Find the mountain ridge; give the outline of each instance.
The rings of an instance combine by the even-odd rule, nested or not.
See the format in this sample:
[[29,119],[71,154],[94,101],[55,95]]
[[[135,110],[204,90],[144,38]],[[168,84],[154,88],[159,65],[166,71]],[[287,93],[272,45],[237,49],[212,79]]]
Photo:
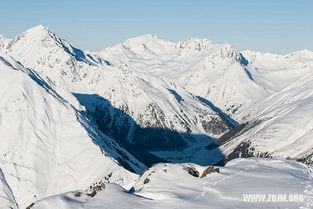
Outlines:
[[[207,42],[209,46],[209,44],[214,44],[212,41],[206,38],[199,38],[195,37],[191,38],[187,38],[187,39],[175,42],[172,42],[161,39],[158,35],[151,33],[147,33],[135,37],[129,38],[122,42],[121,43],[127,42],[128,40],[141,39],[139,38],[148,39],[155,39],[167,42],[174,43],[178,43],[191,42],[194,40],[200,42]],[[313,51],[308,49],[297,50],[290,52],[286,54],[279,54],[268,52],[263,52],[251,50],[246,49],[248,50],[241,50],[241,52],[246,52],[250,51],[256,53],[269,54],[281,56],[284,56],[299,52],[300,54],[301,52],[308,53],[313,53]],[[24,31],[25,32],[35,30],[41,30],[53,33],[54,34],[55,34],[52,29],[51,30],[48,26],[41,24],[34,26]],[[86,50],[84,51],[95,52],[99,52],[105,50],[106,48],[110,48],[120,44],[116,44],[116,45],[109,46],[99,51],[90,50]],[[4,36],[0,34],[0,37],[3,39],[10,40],[14,38],[7,38]],[[227,45],[232,45],[228,43],[221,43],[220,45],[226,44]]]
[[69,191],[86,189],[97,182],[108,182],[120,184],[127,190],[134,186],[139,190],[142,183],[135,185],[139,173],[156,163],[193,164],[200,166],[212,166],[241,157],[280,157],[297,160],[312,165],[313,145],[311,141],[313,126],[312,113],[313,95],[312,86],[313,52],[304,50],[284,55],[237,50],[229,44],[216,44],[206,39],[193,38],[174,43],[162,40],[151,34],[136,37],[98,52],[84,51],[76,48],[42,24],[26,31],[12,39],[0,38],[0,71],[1,75],[0,130],[3,146],[0,147],[0,167],[2,171],[0,193],[4,192],[12,208],[24,207],[37,200]]

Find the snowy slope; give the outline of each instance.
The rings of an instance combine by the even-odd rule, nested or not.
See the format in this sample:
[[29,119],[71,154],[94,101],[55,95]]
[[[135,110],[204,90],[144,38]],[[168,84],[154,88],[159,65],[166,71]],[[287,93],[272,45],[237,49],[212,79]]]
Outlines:
[[224,145],[225,154],[229,156],[230,152],[234,157],[239,156],[247,151],[246,155],[258,155],[275,156],[297,158],[312,164],[313,148],[312,136],[313,132],[313,114],[312,110],[313,104],[313,52],[304,50],[283,56],[250,52],[243,53],[249,61],[248,67],[255,78],[255,81],[265,86],[268,90],[272,92],[270,96],[262,100],[254,107],[250,109],[250,119],[253,121],[262,121],[257,125],[242,132],[238,137],[234,137],[231,142]]
[[[199,208],[252,208],[242,202],[242,192],[255,193],[252,188],[264,193],[287,192],[302,193],[309,190],[312,179],[309,167],[291,161],[272,159],[241,159],[233,161],[216,173],[202,179],[193,177],[185,171],[185,167],[194,167],[201,173],[208,166],[235,158],[252,156],[289,158],[309,164],[313,164],[313,111],[313,52],[306,50],[295,52],[284,56],[250,51],[239,52],[228,44],[215,44],[206,39],[190,39],[175,43],[162,40],[150,34],[130,39],[122,43],[99,52],[83,51],[72,46],[41,24],[11,39],[0,36],[0,140],[0,207],[24,208],[36,200],[43,199],[35,204],[35,208],[96,208],[106,205],[111,208],[117,204],[122,208],[133,206],[139,208],[188,208],[192,207]],[[82,191],[97,182],[112,182],[121,185],[107,184],[105,189],[92,198]],[[151,164],[165,161],[184,164],[159,164],[149,169],[137,180],[139,173]],[[82,189],[81,197],[72,197],[78,192],[62,193]],[[271,208],[272,205],[260,205],[260,208]],[[299,205],[277,205],[293,208]],[[238,190],[229,191],[230,185]],[[125,193],[123,188],[130,189],[130,193]],[[148,176],[150,183],[143,183]]]
[[[73,47],[65,41],[59,38],[49,29],[43,26],[37,26],[10,40],[6,47],[6,52],[24,65],[42,75],[46,82],[53,84],[67,91],[73,92],[76,97],[85,108],[88,116],[104,134],[109,135],[126,148],[136,146],[146,152],[155,151],[154,154],[161,158],[175,162],[193,158],[192,161],[199,163],[215,163],[221,160],[221,156],[216,157],[216,159],[204,158],[195,154],[199,149],[203,149],[199,155],[204,155],[206,146],[213,142],[213,138],[218,137],[232,128],[235,124],[227,117],[214,109],[210,104],[206,104],[179,85],[179,82],[147,72],[137,71],[126,64],[117,65],[114,60],[103,58],[95,53],[87,53]],[[147,40],[156,38],[150,35],[142,37],[137,37],[135,43],[131,40],[128,47],[136,47],[141,38]],[[173,154],[158,151],[182,151],[176,159]],[[150,165],[158,160],[154,160],[145,163]],[[161,49],[152,53],[162,53]],[[138,158],[146,159],[141,154]],[[156,44],[155,48],[161,47]]]
[[272,92],[276,92],[281,90],[300,78],[309,73],[312,73],[313,56],[313,52],[306,50],[302,50],[286,55],[278,55],[267,53],[263,53],[250,51],[246,51],[242,52],[243,56],[249,61],[248,67],[255,81],[266,88]]
[[151,34],[127,40],[127,41],[102,51],[101,55],[114,65],[121,66],[125,65],[133,71],[168,79],[184,88],[201,99],[209,103],[240,122],[252,124],[262,122],[252,129],[248,125],[250,131],[238,137],[231,137],[226,141],[233,140],[221,148],[225,156],[230,155],[229,159],[242,156],[276,156],[298,158],[302,158],[306,161],[311,160],[313,155],[312,132],[313,128],[312,123],[312,96],[313,88],[312,84],[313,52],[306,50],[292,53],[284,56],[266,53],[247,51],[240,53],[227,44],[215,44],[205,39],[189,39],[185,41],[174,43],[161,40]]
[[14,197],[13,193],[8,184],[6,181],[5,177],[1,169],[0,170],[0,208],[8,208],[17,209],[18,207],[14,198]]
[[[208,100],[221,109],[234,117],[240,121],[248,112],[247,107],[253,104],[268,93],[262,86],[256,84],[251,76],[249,71],[245,68],[246,61],[238,51],[228,44],[215,44],[206,39],[190,39],[180,42],[174,43],[161,40],[152,35],[146,35],[130,39],[125,42],[104,50],[99,54],[114,65],[122,67],[126,65],[131,70],[143,74],[154,75],[160,77],[166,78],[177,84],[185,88],[196,96],[200,96]],[[235,117],[239,114],[235,112],[241,112],[242,117]]]
[[24,32],[8,41],[5,47],[6,53],[8,53],[25,66],[34,69],[39,72],[44,72],[48,76],[57,75],[58,78],[54,77],[53,82],[59,86],[66,86],[71,84],[71,82],[77,82],[84,77],[84,70],[79,70],[79,69],[88,67],[92,69],[96,65],[106,65],[105,61],[98,57],[91,55],[71,46],[68,42],[59,38],[48,28],[42,25],[39,25]]
[[[81,105],[85,107],[87,116],[104,134],[109,135],[127,149],[132,150],[135,145],[161,158],[175,162],[191,161],[196,163],[205,164],[216,162],[222,158],[211,159],[202,157],[211,153],[205,147],[212,142],[212,138],[217,138],[238,124],[253,121],[264,121],[244,136],[226,146],[224,154],[229,155],[240,145],[254,143],[253,148],[259,150],[255,153],[271,153],[275,156],[303,157],[311,154],[311,122],[310,99],[312,87],[310,77],[312,73],[312,52],[306,50],[295,52],[285,56],[247,51],[241,53],[228,44],[215,44],[206,39],[190,39],[175,43],[162,40],[151,34],[136,37],[97,53],[81,51],[58,37],[49,28],[39,25],[6,42],[5,51],[26,66],[43,75],[46,82],[54,84],[66,91],[73,92]],[[136,150],[137,158],[146,159],[146,155]],[[144,163],[149,164],[160,160],[152,159]],[[292,148],[299,143],[296,151]],[[303,119],[303,115],[309,116]]]
[[[20,208],[26,207],[31,201],[48,196],[79,188],[84,188],[92,183],[109,175],[110,181],[119,183],[126,186],[136,175],[125,169],[119,164],[124,163],[133,171],[139,172],[146,167],[120,147],[111,139],[104,135],[99,135],[86,119],[82,117],[76,109],[65,100],[50,86],[45,83],[40,77],[30,70],[23,67],[11,58],[1,54],[0,59],[0,78],[1,88],[0,93],[1,97],[0,106],[0,134],[1,138],[0,155],[0,167],[4,174],[6,183],[12,191],[13,197]],[[79,107],[79,104],[75,97],[68,93],[62,92],[69,99]]]
[[[89,191],[81,191],[71,192],[43,199],[34,203],[33,208],[41,209],[58,208],[62,209],[77,208],[86,208],[90,209],[107,208],[209,208],[301,208],[309,208],[313,206],[312,185],[312,168],[295,162],[277,159],[263,159],[251,158],[249,159],[238,159],[230,162],[224,167],[216,168],[216,172],[209,174],[203,178],[194,177],[186,171],[186,167],[193,167],[201,173],[207,168],[191,164],[159,164],[152,167],[143,174],[137,181],[132,192],[128,193],[122,190],[119,186],[111,184],[105,184],[105,188],[101,191],[98,191],[94,197],[87,196],[92,193]],[[244,202],[243,194],[286,194],[287,199],[291,195],[303,195],[303,201],[295,202],[284,202],[280,201],[276,202]]]

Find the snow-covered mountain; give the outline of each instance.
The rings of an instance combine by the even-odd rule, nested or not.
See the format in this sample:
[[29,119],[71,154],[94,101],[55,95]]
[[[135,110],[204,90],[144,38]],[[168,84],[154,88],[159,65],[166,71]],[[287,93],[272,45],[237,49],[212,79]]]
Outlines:
[[[190,39],[175,43],[162,40],[151,34],[136,37],[99,52],[84,51],[74,47],[45,26],[39,25],[11,39],[0,36],[0,141],[0,207],[23,208],[40,199],[50,197],[35,203],[34,207],[45,208],[54,207],[53,201],[65,207],[97,208],[97,204],[114,204],[124,197],[138,207],[169,207],[181,200],[189,206],[205,207],[209,203],[205,201],[196,202],[192,198],[200,198],[199,193],[207,194],[207,180],[195,181],[185,171],[188,162],[202,172],[209,165],[216,165],[240,157],[281,157],[312,164],[313,151],[313,75],[313,52],[305,50],[282,56],[273,54],[248,51],[239,52],[228,44],[216,44],[206,39]],[[232,167],[221,176],[215,177],[217,182],[236,170],[250,170],[249,163],[254,164],[251,180],[259,173],[262,178],[269,174],[264,171],[263,162],[272,172],[280,174],[271,180],[279,189],[284,190],[283,183],[289,179],[293,185],[300,182],[302,177],[290,179],[287,167],[296,172],[311,172],[309,167],[284,160],[242,160],[228,162]],[[82,191],[92,186],[96,183],[114,182],[135,195],[121,192],[121,187],[107,183],[109,193],[117,197],[109,200],[102,194],[93,199]],[[227,186],[208,192],[217,198],[216,202],[211,202],[213,209],[220,205]],[[146,172],[139,178],[142,171],[153,164],[161,162],[178,164],[160,164],[150,168],[156,172],[156,179],[145,176],[155,174]],[[227,197],[230,201],[223,206],[236,205],[242,200],[232,194]],[[80,198],[73,200],[73,193],[58,194],[82,189]],[[235,185],[247,177],[240,175],[226,185]],[[159,205],[158,200],[163,198],[169,201],[169,205]],[[144,185],[145,177],[156,183]],[[165,175],[164,166],[170,166],[169,175]],[[185,184],[175,181],[176,174]],[[309,174],[304,177],[307,181],[313,180]],[[181,194],[174,191],[179,188],[184,187]],[[261,182],[257,188],[264,188]]]
[[[208,40],[204,39],[189,39],[185,41],[174,43],[161,40],[152,35],[146,35],[131,39],[125,42],[104,50],[99,54],[114,65],[122,67],[126,65],[132,71],[159,77],[165,78],[182,87],[194,95],[205,98],[225,112],[240,121],[248,114],[247,107],[251,106],[259,99],[267,94],[266,90],[263,86],[259,85],[254,82],[250,72],[245,67],[247,60],[236,50],[230,44],[214,44]],[[239,112],[242,116],[238,118]]]
[[[202,157],[206,152],[206,146],[213,143],[213,139],[220,136],[236,125],[224,114],[215,110],[210,104],[204,102],[178,84],[173,80],[146,72],[137,71],[125,64],[117,65],[114,60],[109,60],[95,53],[87,53],[73,47],[65,41],[60,39],[48,28],[40,25],[25,32],[9,41],[5,48],[7,54],[9,54],[25,66],[42,75],[45,81],[74,94],[80,102],[86,109],[88,116],[98,127],[103,133],[112,137],[121,145],[133,151],[136,146],[141,148],[132,153],[148,165],[160,161],[159,158],[176,162],[183,162],[187,160],[202,164],[213,164],[223,159],[222,155],[206,158]],[[149,35],[142,37],[138,37],[137,41],[149,39],[154,37]],[[153,155],[148,155],[151,150],[158,158],[154,159]]]
[[[203,101],[211,104],[215,110],[219,110],[242,124],[219,139],[217,144],[223,144],[222,150],[227,159],[243,156],[275,156],[295,158],[308,163],[312,163],[313,150],[312,137],[313,126],[312,121],[312,94],[313,52],[306,50],[292,53],[284,56],[250,51],[238,52],[228,44],[215,44],[205,39],[190,39],[182,42],[172,43],[161,40],[152,35],[147,35],[128,40],[121,44],[104,50],[100,54],[112,63],[120,66],[125,64],[134,71],[156,75],[173,81]],[[246,124],[248,125],[242,130]]]
[[[14,195],[10,200],[12,205],[17,205],[21,208],[26,207],[29,202],[48,196],[79,188],[85,188],[90,184],[105,177],[110,176],[110,181],[127,185],[136,175],[131,172],[139,172],[146,167],[121,147],[112,139],[98,131],[79,112],[79,104],[75,97],[68,93],[61,90],[68,100],[64,99],[53,87],[48,85],[36,72],[25,68],[6,55],[0,55],[0,62],[1,74],[0,78],[1,88],[0,93],[1,97],[0,106],[0,134],[1,138],[0,155],[0,167],[5,177],[4,181],[5,193],[9,195],[8,191],[12,191]],[[76,103],[76,107],[72,105]]]
[[225,155],[232,155],[231,159],[237,156],[254,156],[258,155],[265,156],[275,156],[295,158],[298,160],[311,164],[313,163],[313,121],[312,117],[313,97],[313,52],[305,50],[303,51],[295,52],[285,56],[257,53],[248,51],[243,53],[245,57],[249,60],[248,68],[254,78],[255,82],[265,87],[271,94],[266,97],[261,99],[256,106],[250,108],[249,116],[250,120],[245,128],[234,135],[230,134],[226,135],[223,140],[231,141],[223,145]]
[[40,25],[26,31],[11,39],[6,41],[6,45],[4,47],[7,53],[23,64],[23,65],[42,73],[50,77],[54,77],[53,83],[59,86],[66,87],[72,83],[77,82],[83,78],[86,68],[91,69],[97,65],[105,65],[106,62],[100,58],[89,54],[71,46],[68,42],[59,38],[48,28],[42,25]]

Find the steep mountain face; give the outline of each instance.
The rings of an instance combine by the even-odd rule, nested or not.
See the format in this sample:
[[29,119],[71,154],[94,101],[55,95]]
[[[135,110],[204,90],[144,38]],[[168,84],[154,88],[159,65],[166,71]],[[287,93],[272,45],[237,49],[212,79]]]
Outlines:
[[[199,161],[200,157],[195,153],[201,150],[201,155],[206,151],[205,147],[213,143],[213,139],[222,135],[237,124],[224,115],[214,109],[209,103],[205,103],[194,95],[187,91],[174,80],[134,69],[126,63],[120,65],[113,59],[103,58],[95,53],[87,53],[73,47],[65,41],[60,39],[50,30],[43,26],[37,26],[10,40],[6,47],[6,52],[12,56],[24,65],[42,75],[46,82],[53,84],[61,88],[74,93],[81,105],[85,107],[85,115],[105,134],[113,138],[122,146],[129,150],[138,149],[132,153],[142,160],[147,159],[147,154],[151,158],[155,158],[147,152],[153,152],[158,158],[149,160],[145,163],[149,165],[163,159],[175,162],[190,159],[199,163],[215,163],[223,159],[221,154],[213,159],[209,158]],[[142,50],[133,39],[121,47],[131,48],[137,47],[139,51]],[[157,38],[151,35],[136,38],[137,42],[143,41],[148,42]],[[172,156],[170,151],[183,152],[178,158]],[[161,43],[172,44],[160,40]],[[163,52],[159,49],[158,53]],[[158,48],[157,42],[155,48]]]
[[[202,164],[215,163],[222,160],[223,156],[239,156],[251,149],[256,150],[254,155],[270,156],[299,157],[310,156],[310,141],[306,138],[302,139],[302,135],[311,134],[310,109],[312,62],[312,52],[306,50],[283,56],[247,51],[240,53],[228,44],[215,44],[205,39],[191,39],[175,43],[164,41],[150,34],[130,39],[122,43],[104,50],[99,53],[85,52],[78,49],[58,37],[49,29],[43,26],[37,26],[10,40],[3,41],[4,50],[24,65],[40,74],[47,83],[53,84],[67,91],[72,92],[82,107],[81,113],[91,121],[102,133],[111,137],[121,146],[128,150],[147,165],[160,161],[183,162],[190,161]],[[218,138],[240,123],[249,125],[234,135],[230,133],[218,140],[219,145],[223,144],[224,154],[215,149],[215,160],[202,156],[211,156],[214,138]],[[295,143],[306,144],[295,153],[292,149]],[[286,130],[285,122],[293,127]],[[248,129],[258,134],[249,135]],[[303,119],[303,114],[308,115],[308,119]],[[70,101],[65,93],[64,98]]]
[[69,86],[73,83],[79,82],[85,75],[85,69],[92,69],[97,65],[106,65],[106,62],[102,59],[96,56],[86,53],[79,49],[73,47],[68,43],[66,41],[59,38],[48,28],[42,25],[40,25],[26,31],[19,35],[9,40],[5,46],[6,53],[7,53],[23,64],[23,65],[42,73],[47,76],[53,78],[52,82],[58,86],[66,87]]
[[266,53],[247,51],[241,52],[248,61],[248,68],[257,83],[263,86],[271,92],[279,92],[299,79],[304,76],[312,73],[313,52],[306,50],[301,50],[303,51],[294,52],[285,56]]
[[[225,192],[228,185],[235,185],[252,175],[251,182],[268,176],[267,170],[275,170],[279,175],[271,182],[284,191],[284,183],[291,181],[300,184],[300,180],[295,178],[300,172],[311,173],[309,167],[284,160],[244,160],[232,161],[233,168],[225,171],[222,175],[204,182],[196,180],[185,171],[202,173],[210,165],[215,165],[239,157],[281,157],[312,164],[313,136],[313,52],[305,50],[283,56],[249,51],[239,52],[228,44],[215,44],[205,39],[190,39],[175,43],[164,41],[150,34],[130,39],[122,43],[99,52],[87,52],[76,48],[58,37],[47,27],[40,25],[10,39],[0,38],[0,141],[0,207],[24,208],[31,203],[48,196],[53,196],[36,203],[34,207],[44,208],[55,207],[54,203],[61,204],[60,208],[95,208],[106,203],[114,205],[124,198],[138,207],[137,201],[143,201],[145,208],[173,207],[183,200],[188,207],[206,208],[209,203],[205,201],[197,202],[184,197],[192,196],[197,200],[210,191],[202,190],[210,180],[218,182],[234,177],[229,174],[241,169],[240,175],[250,169],[258,169],[212,190],[211,196]],[[114,198],[106,193],[94,199],[85,191],[57,195],[69,191],[97,188],[94,184],[104,182],[117,183],[136,195],[124,193],[119,186],[108,184]],[[227,208],[241,203],[234,201],[221,203],[219,195],[211,208],[222,204]],[[160,164],[151,168],[139,178],[138,174],[151,165],[159,162],[184,163],[179,165]],[[170,200],[170,205],[155,203],[160,199]],[[226,199],[239,199],[235,194],[228,194]],[[309,174],[300,178],[311,181]],[[260,183],[259,188],[268,190]],[[188,189],[177,193],[182,187]],[[140,195],[149,199],[141,200]],[[292,168],[292,174],[287,170]]]
[[195,95],[204,98],[228,114],[240,121],[243,121],[245,116],[249,113],[248,108],[252,105],[259,99],[267,95],[266,89],[254,82],[250,72],[245,67],[247,60],[229,44],[215,44],[205,39],[190,39],[176,43],[167,42],[159,39],[155,36],[149,35],[139,37],[130,39],[123,43],[113,47],[104,50],[99,54],[105,59],[109,60],[111,64],[121,67],[125,66],[133,71],[168,79]]
[[[275,156],[295,158],[297,160],[312,164],[313,148],[312,138],[313,130],[312,110],[313,104],[313,53],[308,51],[303,51],[297,52],[284,56],[256,53],[247,51],[242,54],[249,60],[249,65],[247,66],[254,77],[256,82],[262,85],[270,91],[271,95],[261,101],[250,110],[250,117],[252,122],[248,123],[248,128],[246,128],[235,136],[231,136],[232,141],[224,145],[225,155],[231,155],[231,158],[242,156]],[[258,125],[250,126],[254,123]]]
[[216,110],[235,119],[244,124],[248,124],[245,128],[234,135],[229,133],[219,139],[218,143],[223,145],[222,150],[227,159],[243,156],[276,156],[296,158],[307,163],[312,161],[312,154],[311,132],[313,128],[311,120],[312,116],[312,104],[311,100],[312,92],[312,52],[305,50],[297,52],[284,56],[247,51],[239,53],[229,45],[218,45],[204,39],[190,39],[182,42],[172,43],[160,40],[155,36],[147,35],[132,39],[113,47],[103,50],[101,55],[115,65],[122,66],[126,64],[133,71],[154,75],[165,78],[174,82],[193,94]]
[[[79,104],[75,97],[65,91],[61,92],[69,100],[66,100],[58,94],[56,89],[44,82],[42,78],[34,72],[25,68],[11,58],[1,54],[0,59],[1,74],[0,78],[1,88],[0,93],[1,97],[0,106],[0,134],[1,138],[0,157],[0,167],[6,179],[1,177],[4,185],[4,192],[10,197],[6,198],[14,205],[17,204],[20,208],[24,208],[33,201],[51,195],[57,194],[77,188],[85,188],[94,182],[105,177],[114,182],[127,185],[137,176],[131,172],[140,172],[145,166],[117,144],[110,138],[102,134],[94,128],[91,123],[79,114]],[[76,107],[70,104],[70,100],[72,104],[76,103]],[[123,169],[122,165],[130,170]]]

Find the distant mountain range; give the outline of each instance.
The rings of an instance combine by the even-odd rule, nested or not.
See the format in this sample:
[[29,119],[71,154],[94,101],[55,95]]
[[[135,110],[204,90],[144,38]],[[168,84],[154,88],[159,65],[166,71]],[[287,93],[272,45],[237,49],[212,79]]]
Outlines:
[[[141,195],[147,198],[144,202],[153,208],[164,207],[148,200],[169,198],[175,202],[181,198],[197,208],[205,207],[208,202],[195,203],[182,196],[187,194],[173,192],[182,185],[174,178],[176,172],[182,178],[189,175],[185,168],[192,166],[198,173],[209,166],[220,166],[227,178],[227,172],[235,172],[236,168],[245,170],[246,164],[252,163],[256,173],[266,165],[278,173],[274,179],[278,185],[278,179],[290,174],[286,167],[290,166],[297,172],[306,172],[305,180],[312,181],[312,167],[289,161],[298,161],[309,165],[313,165],[313,52],[306,50],[298,51],[284,56],[250,51],[238,51],[228,44],[215,44],[206,39],[190,39],[175,43],[162,40],[150,34],[137,37],[98,52],[84,51],[74,47],[45,26],[39,25],[11,39],[0,36],[0,141],[0,208],[25,208],[35,201],[34,208],[52,208],[55,201],[67,207],[96,208],[83,201],[88,199],[66,201],[70,197],[65,192],[96,188],[90,185],[106,183],[118,199],[129,198],[134,201]],[[155,169],[157,177],[144,177],[161,184],[146,189],[152,191],[141,193],[146,187],[139,176],[147,168]],[[169,167],[170,181],[175,183],[163,186],[165,175],[160,174]],[[200,182],[196,183],[192,180],[183,185],[188,188],[194,185],[205,186]],[[232,160],[242,157],[285,158],[274,160],[258,158]],[[107,204],[104,200],[93,199],[93,204]],[[133,207],[144,208],[148,206],[134,203]],[[129,192],[125,198],[120,186]],[[46,200],[37,201],[53,195],[59,195]],[[213,192],[198,188],[200,193]],[[227,171],[228,161],[232,167]],[[262,187],[260,180],[256,188]],[[305,189],[311,185],[303,183]],[[277,160],[283,167],[277,167]],[[262,171],[260,175],[269,175]],[[223,188],[219,188],[219,192],[224,192]],[[213,177],[217,182],[220,177]]]

